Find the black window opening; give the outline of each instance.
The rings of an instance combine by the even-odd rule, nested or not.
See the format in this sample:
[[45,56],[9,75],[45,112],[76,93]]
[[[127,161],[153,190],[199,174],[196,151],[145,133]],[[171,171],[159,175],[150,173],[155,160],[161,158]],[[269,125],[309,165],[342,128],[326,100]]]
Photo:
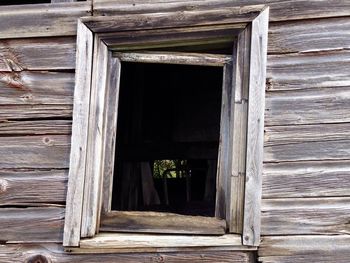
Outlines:
[[223,68],[217,67],[137,63],[122,62],[121,73],[117,128],[117,133],[112,204],[112,210],[125,211],[146,211],[169,212],[186,215],[215,216],[216,173],[220,130],[220,120]]
[[[36,4],[51,3],[51,0],[2,0],[4,1],[0,1],[0,6],[3,5],[25,5]],[[85,0],[77,0],[78,2],[83,1],[87,1]]]

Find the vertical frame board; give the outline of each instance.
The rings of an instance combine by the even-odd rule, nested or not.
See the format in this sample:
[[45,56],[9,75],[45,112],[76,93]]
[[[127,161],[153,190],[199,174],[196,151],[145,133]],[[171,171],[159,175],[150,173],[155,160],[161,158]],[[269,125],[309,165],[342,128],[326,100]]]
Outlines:
[[90,93],[92,69],[93,39],[93,33],[79,20],[77,25],[78,31],[77,39],[76,74],[74,97],[73,120],[72,127],[72,132],[68,190],[67,189],[66,210],[63,245],[66,246],[78,246],[80,240],[81,216],[83,201],[84,186],[86,159],[86,146],[88,134],[88,128],[89,115]]
[[259,16],[252,21],[251,28],[251,36],[249,86],[248,118],[247,133],[247,146],[246,169],[246,178],[244,206],[243,239],[243,245],[258,246],[260,242],[260,229],[261,221],[260,217],[261,209],[262,174],[263,162],[264,121],[265,95],[266,70],[267,50],[268,24],[269,10],[267,7]]

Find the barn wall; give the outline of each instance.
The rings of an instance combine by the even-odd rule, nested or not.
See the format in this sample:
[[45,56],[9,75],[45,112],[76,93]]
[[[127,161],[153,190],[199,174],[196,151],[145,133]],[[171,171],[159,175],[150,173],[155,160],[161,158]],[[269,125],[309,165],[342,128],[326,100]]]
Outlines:
[[[259,260],[263,262],[347,262],[350,255],[350,163],[350,128],[350,2],[338,0],[330,1],[241,0],[237,4],[269,3],[271,10],[269,35],[265,127],[265,138],[262,216],[262,242],[259,251]],[[35,255],[42,254],[54,262],[69,262],[83,260],[87,262],[100,262],[102,258],[64,255],[61,247],[69,157],[74,82],[76,18],[88,15],[112,15],[128,12],[137,12],[141,9],[169,11],[202,8],[198,1],[180,3],[176,0],[157,0],[161,5],[145,0],[134,0],[135,6],[127,3],[115,8],[115,1],[95,0],[93,7],[91,2],[67,3],[51,5],[36,5],[14,8],[0,7],[0,224],[0,262],[22,262],[37,259]],[[210,262],[217,258],[224,260],[234,259],[238,262],[249,262],[251,255],[237,252],[217,252],[184,254],[172,253],[159,255],[147,254],[137,255],[104,255],[105,261],[124,262],[148,261],[153,262],[170,262],[182,258],[196,262],[203,258]],[[214,6],[217,1],[213,0],[209,3]],[[34,24],[32,17],[37,17]]]

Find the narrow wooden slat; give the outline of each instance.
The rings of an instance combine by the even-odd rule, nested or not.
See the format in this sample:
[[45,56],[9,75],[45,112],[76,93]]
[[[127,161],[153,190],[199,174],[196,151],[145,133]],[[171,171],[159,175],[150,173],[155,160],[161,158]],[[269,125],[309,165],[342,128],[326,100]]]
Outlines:
[[303,90],[297,91],[269,93],[266,94],[265,123],[266,126],[281,125],[308,124],[333,123],[341,123],[350,122],[350,116],[344,113],[350,111],[350,91],[349,87],[342,88],[330,88]]
[[65,202],[66,194],[66,190],[68,174],[68,170],[49,170],[45,171],[35,170],[0,170],[0,205],[8,205],[26,203],[61,203]]
[[350,239],[349,235],[317,236],[289,236],[267,237],[263,238],[259,251],[259,261],[264,262],[276,263],[279,262],[293,263],[316,262],[332,262],[347,263],[350,256],[350,252],[349,247]]
[[90,90],[92,69],[93,41],[93,33],[79,21],[78,24],[77,49],[76,64],[78,66],[76,70],[76,76],[74,96],[74,106],[72,130],[72,138],[69,171],[69,181],[67,195],[67,200],[65,224],[63,245],[68,246],[78,246],[80,238],[81,218],[81,214],[83,202],[83,191],[85,171],[86,161],[86,155],[87,131],[89,116]]
[[48,4],[26,5],[18,6],[15,8],[11,6],[2,7],[0,13],[0,30],[1,32],[0,39],[11,38],[17,38],[49,36],[72,36],[76,34],[77,19],[83,16],[90,16],[91,5],[90,2],[78,2],[63,5],[61,4]]
[[10,73],[0,72],[0,87],[1,91],[0,104],[73,104],[74,74],[75,73],[51,72],[29,72],[27,71],[18,73],[12,72]]
[[350,86],[350,78],[348,73],[348,69],[350,66],[350,50],[341,50],[339,51],[327,51],[319,53],[312,53],[312,52],[300,54],[268,55],[267,73],[268,83],[267,90],[271,91],[292,90],[308,89],[313,88],[340,87]]
[[29,242],[61,242],[63,229],[64,215],[64,208],[60,207],[30,207],[26,208],[1,208],[0,219],[1,240],[4,241],[16,243]]
[[153,13],[136,15],[121,15],[110,17],[86,18],[83,20],[90,29],[95,32],[102,32],[125,31],[147,29],[184,27],[189,26],[209,25],[228,24],[235,24],[237,28],[244,28],[246,24],[255,18],[263,8],[263,5],[254,5],[250,6],[228,7],[221,9],[213,9],[198,11],[174,12]]
[[249,4],[264,4],[269,6],[271,10],[271,21],[280,21],[302,19],[326,17],[337,17],[348,16],[350,5],[347,1],[339,0],[333,0],[331,6],[327,0],[310,0],[288,1],[264,0],[252,0],[248,3],[244,0],[234,1],[226,0],[214,0],[191,1],[168,0],[164,1],[159,0],[155,1],[135,0],[125,0],[116,2],[112,0],[94,0],[94,15],[113,15],[129,13],[160,12],[195,10],[199,10],[211,8],[222,8],[236,6],[243,6]]
[[43,136],[28,136],[6,137],[0,137],[0,155],[2,156],[0,162],[0,169],[13,168],[68,168],[69,153],[70,147],[70,136],[66,135],[47,135]]
[[76,41],[75,37],[56,37],[48,38],[34,38],[12,39],[0,40],[0,71],[11,71],[34,70],[66,70],[75,68],[75,61]]
[[252,22],[251,33],[249,88],[247,134],[247,147],[246,170],[246,178],[244,206],[243,241],[244,245],[258,245],[260,241],[260,207],[262,180],[263,156],[264,130],[265,89],[266,75],[267,32],[268,31],[269,9],[267,8]]
[[122,61],[128,62],[149,63],[157,63],[174,64],[189,65],[212,66],[223,66],[231,61],[231,56],[223,55],[208,54],[198,53],[170,52],[135,52],[131,53],[127,52],[120,53],[118,52],[114,52],[113,55],[117,57]]
[[208,251],[179,251],[168,253],[131,253],[119,254],[108,253],[102,254],[71,254],[63,251],[62,244],[49,243],[43,244],[18,244],[4,245],[0,246],[0,258],[2,263],[24,262],[33,263],[38,261],[41,262],[55,262],[66,263],[77,262],[96,263],[100,262],[111,263],[118,263],[163,262],[173,263],[177,262],[184,263],[191,262],[195,263],[204,262],[216,262],[253,263],[253,252],[227,251],[214,250]]
[[262,211],[262,235],[290,235],[313,234],[319,234],[323,235],[332,234],[349,234],[350,232],[349,218],[350,208],[350,197],[338,197],[332,198],[306,198],[268,199],[263,199],[261,211]]
[[225,220],[217,219],[213,217],[193,216],[186,216],[177,214],[167,213],[145,212],[133,212],[114,211],[102,216],[101,225],[101,231],[111,232],[134,232],[171,234],[192,234],[221,235],[225,234],[226,226]]
[[305,162],[279,163],[264,164],[263,191],[263,198],[285,198],[308,197],[315,197],[340,196],[338,197],[350,196],[350,168],[349,161],[309,161]]
[[0,136],[7,136],[30,135],[48,135],[50,134],[55,135],[64,134],[68,135],[71,134],[71,120],[47,120],[25,121],[12,121],[0,122]]

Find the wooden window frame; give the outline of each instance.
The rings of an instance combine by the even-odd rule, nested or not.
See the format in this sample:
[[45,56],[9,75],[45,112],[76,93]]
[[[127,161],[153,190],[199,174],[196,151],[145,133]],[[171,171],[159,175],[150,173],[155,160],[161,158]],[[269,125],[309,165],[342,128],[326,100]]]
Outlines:
[[[63,243],[67,251],[80,252],[124,252],[171,251],[179,247],[183,249],[199,247],[209,249],[222,247],[235,250],[250,250],[259,245],[260,237],[260,213],[263,145],[264,101],[266,70],[267,36],[269,8],[261,5],[240,7],[228,7],[221,9],[167,13],[135,14],[112,17],[95,17],[81,18],[78,23],[76,72],[70,164]],[[170,54],[158,52],[142,53],[136,51],[159,47],[172,47],[180,45],[216,42],[229,37],[234,35],[233,57],[216,55],[176,54],[175,60],[181,64],[189,62],[215,66],[223,66],[224,70],[223,94],[220,135],[216,208],[216,217],[225,219],[230,233],[220,236],[208,236],[162,235],[165,243],[157,242],[159,235],[151,234],[105,233],[100,230],[101,215],[111,214],[110,200],[111,196],[117,116],[116,109],[118,102],[119,83],[121,60],[145,62],[156,59],[169,62]]]

